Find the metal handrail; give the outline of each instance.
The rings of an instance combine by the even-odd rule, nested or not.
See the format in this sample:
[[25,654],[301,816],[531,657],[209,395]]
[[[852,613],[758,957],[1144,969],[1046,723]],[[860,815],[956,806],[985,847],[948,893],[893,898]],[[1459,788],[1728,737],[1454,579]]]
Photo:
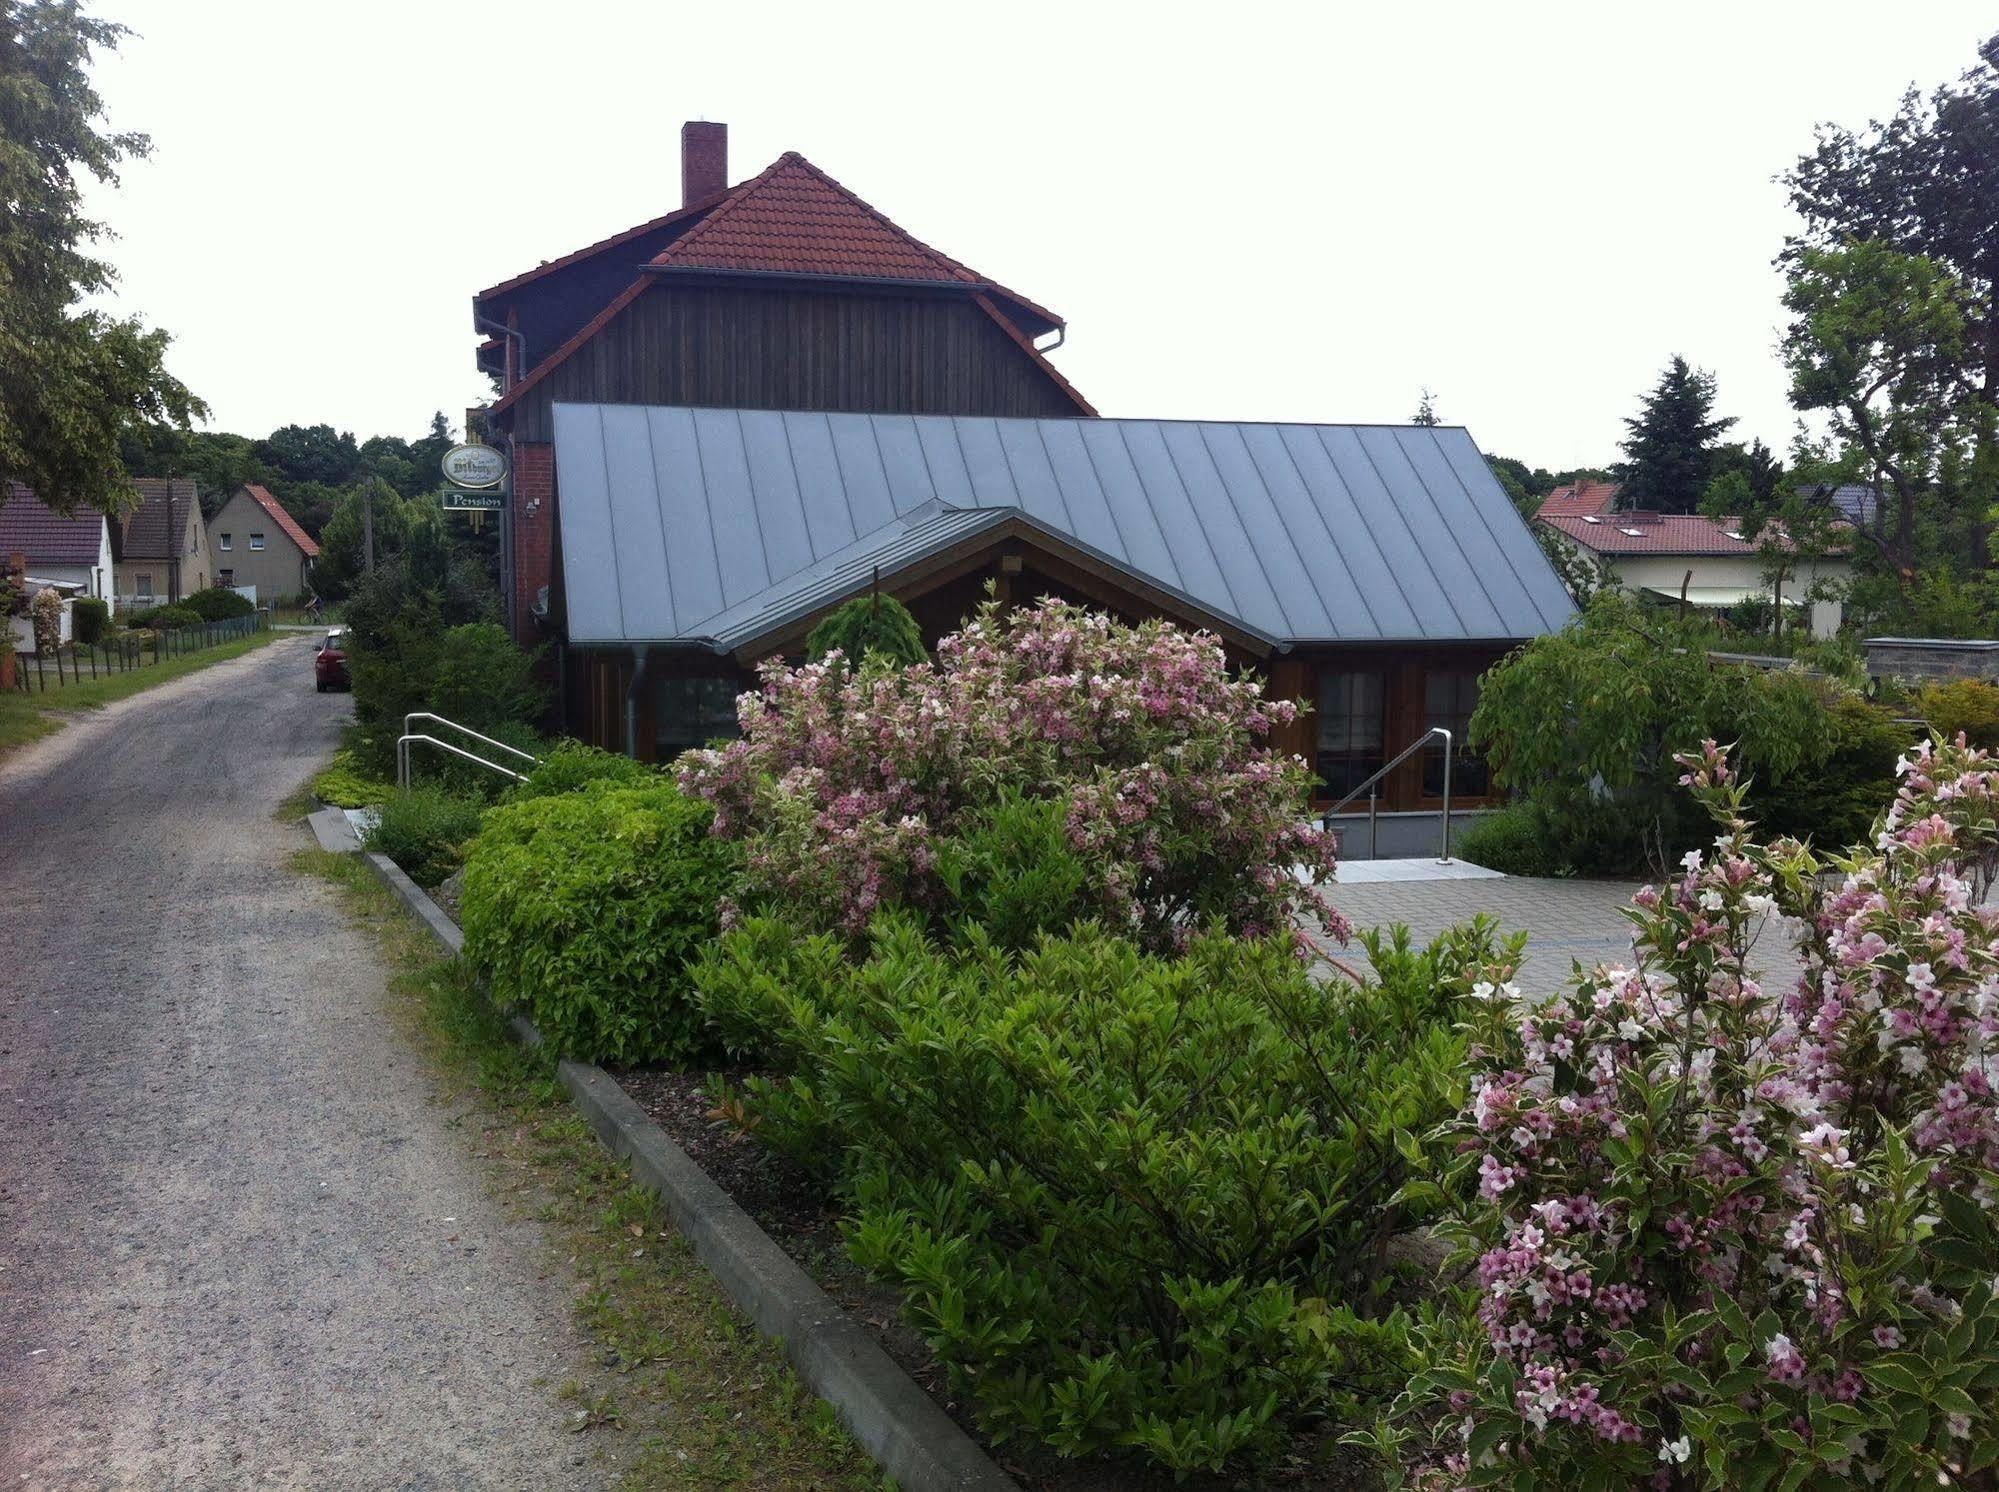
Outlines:
[[427,743],[507,777],[516,782],[526,782],[526,776],[433,736],[426,734],[403,734],[397,743],[398,785],[405,792],[409,786],[409,747],[414,744]]
[[405,715],[404,730],[406,735],[412,732],[412,723],[418,720],[430,721],[450,728],[485,745],[497,748],[532,764],[539,765],[541,759],[528,752],[477,732],[454,721],[431,712],[411,712]]
[[1442,801],[1442,837],[1438,864],[1450,864],[1451,823],[1450,819],[1453,752],[1453,734],[1448,728],[1431,727],[1344,797],[1321,813],[1321,827],[1330,831],[1332,818],[1364,792],[1368,797],[1370,859],[1378,857],[1378,785],[1386,776],[1434,738],[1441,736],[1444,748],[1444,767]]

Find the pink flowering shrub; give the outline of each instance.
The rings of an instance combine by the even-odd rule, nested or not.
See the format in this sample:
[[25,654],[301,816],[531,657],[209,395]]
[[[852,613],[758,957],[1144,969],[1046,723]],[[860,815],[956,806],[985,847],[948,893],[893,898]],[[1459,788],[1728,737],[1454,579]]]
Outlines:
[[984,817],[1022,800],[1062,804],[1068,848],[1088,870],[1082,906],[1155,948],[1176,946],[1209,922],[1252,936],[1283,928],[1306,905],[1346,931],[1317,888],[1334,875],[1334,840],[1304,820],[1310,777],[1304,763],[1267,745],[1270,730],[1295,719],[1295,703],[1266,699],[1257,681],[1229,674],[1219,640],[1156,621],[1134,626],[1048,599],[1032,609],[1004,613],[990,601],[963,630],[939,642],[935,664],[850,669],[839,653],[797,669],[766,663],[761,691],[739,700],[743,738],[720,749],[687,753],[678,768],[684,790],[715,805],[715,834],[744,842],[747,895],[813,928],[859,937],[879,908],[900,904],[927,914],[951,911],[963,860],[950,846]]
[[[1721,831],[1709,853],[1691,852],[1677,881],[1637,896],[1632,965],[1589,972],[1552,998],[1520,991],[1502,966],[1477,988],[1471,1100],[1459,1123],[1461,1180],[1477,1196],[1459,1232],[1476,1308],[1428,1337],[1424,1368],[1372,1441],[1418,1471],[1422,1486],[1738,1488],[1992,1486],[1999,1455],[1999,1093],[1999,913],[1979,907],[1958,867],[1993,848],[1999,766],[1961,743],[1915,753],[1875,844],[1824,864],[1796,841],[1757,844],[1743,815],[1744,790],[1713,743],[1682,762]],[[1774,912],[1794,943],[1804,972],[1790,989],[1766,989],[1751,973],[1751,946]]]

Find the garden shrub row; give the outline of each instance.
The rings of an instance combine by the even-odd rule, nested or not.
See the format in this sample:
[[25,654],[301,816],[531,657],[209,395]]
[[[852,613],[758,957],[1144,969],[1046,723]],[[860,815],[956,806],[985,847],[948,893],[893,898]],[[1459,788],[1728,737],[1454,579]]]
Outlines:
[[1011,952],[972,924],[947,946],[907,912],[878,917],[859,960],[843,936],[801,933],[785,918],[750,918],[693,971],[702,1007],[738,1054],[783,1076],[751,1079],[736,1100],[763,1136],[831,1178],[848,1205],[843,1230],[855,1260],[903,1289],[907,1312],[997,1436],[1028,1435],[1067,1455],[1127,1450],[1179,1473],[1268,1457],[1299,1421],[1396,1391],[1408,1378],[1408,1317],[1392,1304],[1380,1264],[1388,1239],[1424,1219],[1395,1198],[1428,1163],[1419,1141],[1462,1097],[1464,1040],[1454,1029],[1457,1001],[1499,953],[1487,924],[1412,951],[1405,936],[1367,942],[1376,979],[1317,981],[1287,939],[1197,935],[1179,955],[1151,952],[1089,924]]

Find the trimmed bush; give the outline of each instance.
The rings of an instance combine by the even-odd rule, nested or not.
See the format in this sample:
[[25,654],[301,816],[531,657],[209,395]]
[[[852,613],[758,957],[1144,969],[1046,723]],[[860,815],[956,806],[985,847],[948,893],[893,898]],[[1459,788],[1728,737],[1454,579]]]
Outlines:
[[729,846],[709,835],[713,811],[664,780],[645,786],[599,780],[572,791],[508,802],[492,810],[466,864],[461,903],[466,952],[489,977],[495,999],[505,1007],[525,1010],[557,1053],[598,1061],[689,1063],[711,1049],[685,965],[717,935],[717,907],[732,880],[734,858]]
[[109,603],[101,598],[79,597],[71,602],[73,636],[76,642],[91,647],[101,641],[108,626],[110,615]]
[[656,768],[628,757],[566,739],[556,743],[528,775],[528,781],[514,786],[507,795],[512,802],[573,792],[595,782],[606,781],[633,786],[658,785],[665,779]]
[[1546,877],[1572,874],[1574,870],[1562,861],[1549,828],[1531,803],[1515,802],[1471,821],[1455,838],[1456,855],[1470,863],[1513,876]]
[[1999,749],[1999,687],[1985,681],[1967,679],[1949,683],[1931,684],[1918,691],[1914,699],[1915,710],[1941,739],[1947,742],[1954,741],[1958,734],[1964,734],[1969,745],[1984,750]]
[[160,631],[201,623],[203,617],[179,603],[138,610],[126,617],[126,625],[131,628]]
[[1069,1456],[1125,1449],[1180,1473],[1275,1452],[1297,1419],[1322,1415],[1355,1392],[1390,1393],[1406,1382],[1406,1319],[1384,1305],[1383,1245],[1419,1219],[1395,1200],[1400,1187],[1433,1164],[1418,1139],[1460,1100],[1465,1045],[1452,1026],[1458,1000],[1495,953],[1490,923],[1413,951],[1405,933],[1368,940],[1379,983],[1317,982],[1286,940],[1197,936],[1179,958],[1158,957],[1088,924],[1012,955],[970,926],[960,947],[937,945],[909,913],[878,918],[862,963],[838,935],[801,936],[777,918],[750,919],[693,970],[702,1004],[731,1045],[792,1075],[752,1079],[735,1099],[758,1119],[758,1134],[831,1177],[850,1205],[843,1229],[854,1259],[903,1288],[906,1311],[998,1435],[1026,1434]]
[[252,614],[257,609],[252,602],[231,588],[216,586],[192,593],[178,604],[195,613],[204,621],[220,621]]
[[420,886],[433,887],[449,877],[463,863],[463,847],[478,834],[484,809],[482,803],[430,787],[422,787],[395,793],[380,805],[378,822],[365,833],[366,847],[389,857]]

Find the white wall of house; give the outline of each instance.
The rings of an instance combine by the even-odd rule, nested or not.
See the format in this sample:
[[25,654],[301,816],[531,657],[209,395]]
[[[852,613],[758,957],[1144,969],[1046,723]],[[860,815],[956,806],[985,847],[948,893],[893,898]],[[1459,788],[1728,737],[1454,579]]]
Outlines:
[[[1622,587],[1632,591],[1654,590],[1677,596],[1691,569],[1690,589],[1721,588],[1754,591],[1769,597],[1773,589],[1764,577],[1762,560],[1755,555],[1723,556],[1604,555]],[[1782,591],[1786,605],[1798,603],[1820,578],[1844,585],[1851,577],[1851,565],[1844,558],[1819,558],[1799,561],[1793,574],[1784,581]],[[1843,616],[1843,603],[1836,601],[1812,601],[1809,621],[1814,635],[1823,638],[1836,634]]]

